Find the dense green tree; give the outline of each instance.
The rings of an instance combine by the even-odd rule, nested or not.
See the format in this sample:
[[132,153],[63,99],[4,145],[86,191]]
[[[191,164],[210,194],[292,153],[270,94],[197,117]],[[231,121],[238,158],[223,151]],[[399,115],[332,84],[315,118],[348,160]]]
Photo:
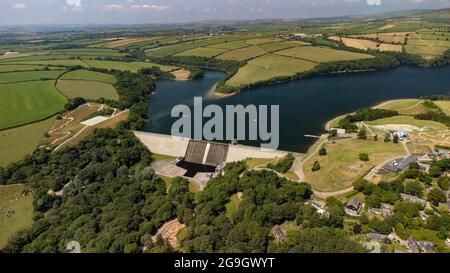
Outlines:
[[441,189],[437,188],[433,188],[429,193],[428,196],[428,200],[437,207],[439,204],[440,203],[444,203],[447,201],[447,197],[446,195]]
[[360,153],[359,156],[358,156],[361,161],[369,161],[369,155],[366,153]]
[[449,190],[449,178],[446,176],[441,176],[438,180],[438,185],[441,189],[447,191],[445,190]]
[[321,168],[320,163],[317,161],[315,161],[312,167],[312,171],[315,172],[320,170]]

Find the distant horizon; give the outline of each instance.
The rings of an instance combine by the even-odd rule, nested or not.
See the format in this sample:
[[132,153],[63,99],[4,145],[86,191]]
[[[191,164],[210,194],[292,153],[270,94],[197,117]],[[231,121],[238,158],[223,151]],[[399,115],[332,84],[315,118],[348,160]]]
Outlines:
[[284,20],[297,20],[299,21],[304,20],[325,19],[329,19],[345,17],[367,17],[389,13],[402,12],[412,12],[417,11],[417,12],[445,10],[450,8],[432,8],[426,9],[407,9],[393,10],[381,12],[377,12],[368,14],[351,14],[335,16],[316,17],[294,18],[296,17],[263,18],[265,17],[250,19],[206,19],[194,21],[175,22],[160,22],[138,23],[72,23],[61,23],[39,24],[24,24],[4,25],[0,25],[0,27],[24,27],[28,26],[33,27],[53,27],[62,26],[66,27],[71,26],[81,26],[85,27],[94,26],[142,26],[149,25],[147,26],[156,25],[160,26],[163,25],[177,25],[190,24],[214,22],[236,22],[257,21],[261,21],[265,20],[269,21]]
[[434,10],[450,8],[450,0],[300,0],[218,0],[214,1],[202,0],[109,0],[5,0],[0,2],[0,26],[41,26],[64,25],[150,25],[185,24],[208,21],[242,21],[279,19],[296,20],[319,18],[328,18],[348,16],[368,16],[380,13],[413,10]]

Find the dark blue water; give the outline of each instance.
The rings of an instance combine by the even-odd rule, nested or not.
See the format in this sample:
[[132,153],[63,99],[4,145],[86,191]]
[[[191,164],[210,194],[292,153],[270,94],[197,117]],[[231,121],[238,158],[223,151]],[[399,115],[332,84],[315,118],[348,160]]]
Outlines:
[[324,126],[327,121],[337,116],[354,111],[361,108],[375,105],[386,100],[404,98],[416,98],[423,95],[444,94],[450,94],[450,66],[427,69],[403,66],[390,70],[360,73],[344,74],[299,80],[277,85],[254,88],[224,99],[212,99],[207,97],[208,90],[224,75],[219,72],[206,72],[205,77],[201,79],[189,81],[161,81],[157,83],[157,93],[151,97],[150,110],[152,121],[146,126],[145,130],[150,132],[170,134],[172,124],[176,119],[170,118],[170,112],[173,106],[179,104],[193,105],[193,96],[204,96],[204,105],[213,103],[221,106],[241,104],[270,105],[280,105],[280,149],[299,152],[305,152],[315,139],[305,138],[305,134],[320,134],[324,132]]

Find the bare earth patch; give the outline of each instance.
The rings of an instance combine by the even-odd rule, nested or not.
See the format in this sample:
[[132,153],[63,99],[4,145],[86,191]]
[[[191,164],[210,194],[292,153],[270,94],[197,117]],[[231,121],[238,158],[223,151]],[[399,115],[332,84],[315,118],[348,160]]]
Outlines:
[[190,71],[186,69],[179,69],[174,71],[170,73],[175,76],[175,80],[184,81],[185,81],[190,79]]
[[186,227],[186,225],[182,224],[176,219],[175,219],[164,224],[158,231],[156,235],[152,237],[152,240],[155,241],[159,235],[165,240],[167,241],[170,246],[174,249],[176,249],[179,245],[179,243],[177,239],[177,235],[179,231]]

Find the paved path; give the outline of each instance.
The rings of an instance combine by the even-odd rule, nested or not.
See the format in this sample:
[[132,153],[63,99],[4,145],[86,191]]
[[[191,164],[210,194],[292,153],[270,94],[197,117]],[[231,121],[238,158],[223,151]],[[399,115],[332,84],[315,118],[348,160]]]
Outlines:
[[329,197],[336,196],[348,193],[354,190],[354,188],[353,186],[342,190],[331,192],[322,192],[313,190],[314,196],[315,196],[321,199],[326,199]]

